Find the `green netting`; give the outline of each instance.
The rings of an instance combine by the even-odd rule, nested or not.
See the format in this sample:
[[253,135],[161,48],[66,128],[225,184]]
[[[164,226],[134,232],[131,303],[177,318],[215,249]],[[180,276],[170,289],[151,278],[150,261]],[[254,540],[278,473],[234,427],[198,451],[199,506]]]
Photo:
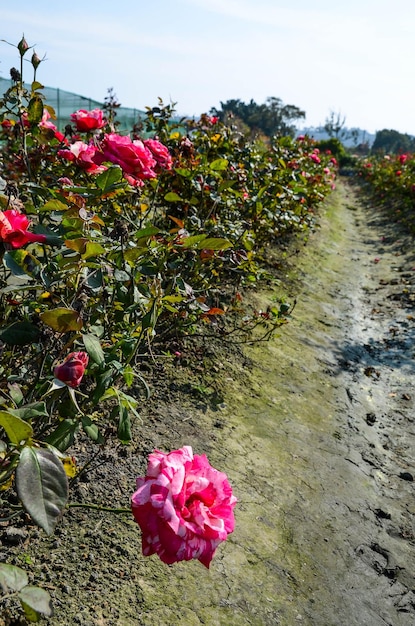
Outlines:
[[[102,108],[103,103],[77,94],[56,88],[44,87],[42,92],[45,97],[45,103],[54,108],[57,118],[54,122],[59,130],[63,131],[64,127],[70,122],[70,114],[80,109],[91,110],[95,108]],[[117,108],[116,121],[120,123],[118,127],[119,132],[132,130],[134,124],[138,122],[145,117],[145,112],[136,109],[124,107]],[[12,81],[4,78],[0,78],[0,97],[11,87]]]

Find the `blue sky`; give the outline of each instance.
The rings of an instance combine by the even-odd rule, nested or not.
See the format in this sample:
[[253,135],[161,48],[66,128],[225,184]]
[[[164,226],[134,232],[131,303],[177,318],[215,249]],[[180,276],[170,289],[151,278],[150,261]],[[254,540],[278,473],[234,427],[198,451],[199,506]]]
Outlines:
[[[253,0],[115,0],[56,2],[45,0],[20,0],[18,4],[6,3],[0,10],[0,39],[16,44],[23,34],[41,58],[46,53],[47,60],[38,69],[38,78],[44,85],[62,88],[103,102],[109,87],[113,87],[121,105],[140,109],[156,105],[159,96],[166,102],[176,102],[179,115],[197,115],[229,99],[254,100],[260,104],[269,96],[275,96],[306,111],[306,125],[322,125],[332,110],[346,117],[346,126],[358,126],[370,132],[390,128],[415,135],[415,0]],[[9,68],[18,64],[17,50],[0,41],[0,77],[9,78]],[[26,64],[26,80],[32,80],[31,65]]]

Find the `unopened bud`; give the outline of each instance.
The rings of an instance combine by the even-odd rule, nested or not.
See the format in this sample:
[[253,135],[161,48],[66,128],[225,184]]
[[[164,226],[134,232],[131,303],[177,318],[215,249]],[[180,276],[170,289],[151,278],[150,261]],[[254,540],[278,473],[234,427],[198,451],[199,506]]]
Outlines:
[[17,47],[21,56],[22,58],[29,48],[28,44],[24,37],[24,35],[17,46]]
[[35,51],[34,51],[31,58],[31,63],[34,69],[36,70],[42,61],[41,60],[38,56]]

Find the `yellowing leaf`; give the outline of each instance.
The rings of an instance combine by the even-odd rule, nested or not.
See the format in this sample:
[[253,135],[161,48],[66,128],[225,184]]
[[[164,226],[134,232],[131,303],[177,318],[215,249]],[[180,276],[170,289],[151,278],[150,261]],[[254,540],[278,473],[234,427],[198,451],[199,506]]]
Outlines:
[[40,313],[40,317],[43,323],[55,330],[62,333],[73,331],[78,331],[83,327],[83,322],[78,313],[78,312],[72,309],[61,307]]
[[77,469],[76,462],[74,458],[75,457],[63,457],[62,460],[63,465],[66,475],[70,478],[71,478],[75,477],[77,473]]

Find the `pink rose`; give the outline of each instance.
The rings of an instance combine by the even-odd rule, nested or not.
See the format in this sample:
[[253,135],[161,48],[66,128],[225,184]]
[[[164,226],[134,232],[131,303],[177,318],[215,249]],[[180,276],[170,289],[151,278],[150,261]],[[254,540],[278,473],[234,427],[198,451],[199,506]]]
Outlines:
[[85,110],[81,109],[70,115],[71,121],[75,123],[76,129],[80,132],[88,132],[97,129],[99,129],[105,126],[105,121],[103,118],[103,111],[97,108],[90,111]]
[[167,147],[157,140],[153,139],[147,139],[143,141],[144,146],[149,149],[153,157],[156,162],[158,167],[162,169],[171,170],[172,166],[172,158],[169,152]]
[[320,163],[321,161],[320,157],[315,153],[313,153],[309,155],[311,160],[315,162],[316,163]]
[[114,133],[105,135],[99,150],[94,157],[94,162],[99,165],[106,161],[119,165],[130,182],[139,184],[143,179],[156,178],[156,173],[153,168],[158,164],[149,149],[145,146],[141,140],[136,140],[132,141],[129,136],[121,136]]
[[94,145],[85,143],[81,141],[76,141],[67,149],[58,150],[58,156],[67,160],[74,162],[88,173],[92,173],[97,174],[103,172],[107,167],[98,165],[93,160],[96,154],[97,149]]
[[55,131],[57,130],[57,127],[53,123],[49,121],[51,119],[51,115],[47,109],[44,109],[43,112],[42,119],[39,123],[38,125],[39,127],[49,129]]
[[79,352],[72,352],[66,357],[62,364],[55,366],[53,371],[54,377],[72,388],[79,386],[83,377],[86,368],[88,364],[89,358],[86,352],[81,351]]
[[33,242],[45,243],[47,240],[47,236],[40,234],[36,234],[26,231],[30,224],[30,222],[27,216],[15,210],[7,210],[3,212],[0,211],[0,242],[8,244],[15,249],[20,248],[28,243]]
[[137,477],[137,491],[133,494],[131,502],[133,514],[142,531],[142,546],[144,557],[157,553],[161,560],[168,564],[184,560],[197,559],[208,568],[217,547],[234,529],[235,524],[233,511],[236,501],[226,475],[211,467],[206,455],[194,455],[190,445],[166,454],[156,450],[149,457],[146,477]]

